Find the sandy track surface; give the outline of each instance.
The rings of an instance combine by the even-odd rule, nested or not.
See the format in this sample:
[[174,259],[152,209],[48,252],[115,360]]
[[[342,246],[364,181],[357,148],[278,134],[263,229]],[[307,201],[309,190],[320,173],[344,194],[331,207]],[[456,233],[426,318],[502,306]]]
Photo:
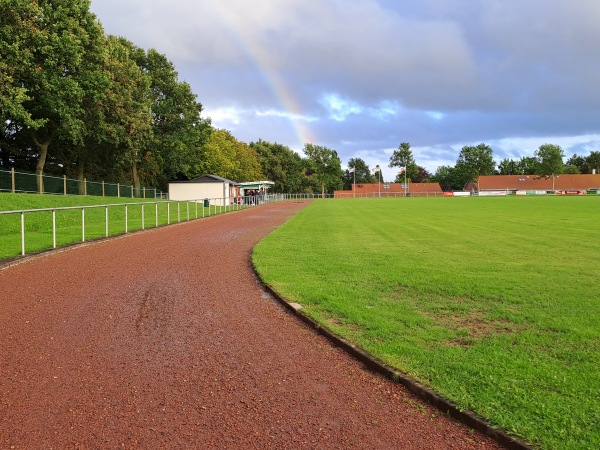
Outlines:
[[375,374],[312,331],[268,296],[254,277],[249,256],[256,242],[307,204],[302,202],[285,202],[167,227],[45,255],[0,271],[0,449],[129,448],[301,448],[462,449],[498,448],[497,444],[450,419],[412,397],[402,387]]

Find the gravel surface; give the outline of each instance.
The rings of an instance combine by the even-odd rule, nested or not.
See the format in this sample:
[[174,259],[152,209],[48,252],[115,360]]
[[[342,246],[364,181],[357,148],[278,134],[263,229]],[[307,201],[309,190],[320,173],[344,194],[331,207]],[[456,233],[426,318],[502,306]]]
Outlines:
[[250,254],[257,241],[302,208],[309,202],[283,202],[139,233],[36,257],[0,271],[0,449],[131,448],[256,448],[481,449],[498,448],[498,444],[448,418],[411,396],[400,386],[372,372],[290,315],[264,291],[252,272]]

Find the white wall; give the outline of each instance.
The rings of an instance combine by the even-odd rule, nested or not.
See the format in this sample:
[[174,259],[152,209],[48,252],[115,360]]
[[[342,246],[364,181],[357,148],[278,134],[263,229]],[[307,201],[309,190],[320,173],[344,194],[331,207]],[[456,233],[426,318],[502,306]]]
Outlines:
[[169,199],[178,201],[191,200],[202,200],[208,198],[211,205],[230,205],[230,199],[225,197],[225,202],[223,202],[223,197],[229,195],[229,183],[169,183]]

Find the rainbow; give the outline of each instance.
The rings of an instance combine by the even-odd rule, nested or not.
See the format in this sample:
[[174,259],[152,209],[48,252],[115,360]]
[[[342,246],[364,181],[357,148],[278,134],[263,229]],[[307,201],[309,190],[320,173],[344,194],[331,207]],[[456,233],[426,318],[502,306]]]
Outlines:
[[306,143],[315,143],[316,139],[308,125],[309,119],[302,117],[300,106],[292,90],[286,82],[284,78],[276,68],[273,58],[269,55],[268,51],[261,46],[256,44],[252,39],[247,39],[242,36],[235,25],[229,17],[228,11],[223,8],[217,7],[216,10],[225,28],[234,41],[243,51],[248,57],[262,76],[266,85],[283,110],[282,116],[288,119],[298,147],[296,150],[301,151]]

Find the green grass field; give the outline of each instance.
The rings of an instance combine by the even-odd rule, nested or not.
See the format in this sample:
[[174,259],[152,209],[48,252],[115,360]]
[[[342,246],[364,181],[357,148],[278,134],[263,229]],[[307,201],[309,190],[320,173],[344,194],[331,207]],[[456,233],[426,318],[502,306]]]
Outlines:
[[420,199],[352,199],[315,202],[262,241],[254,250],[253,261],[263,280],[289,300],[302,304],[306,313],[331,330],[392,366],[428,385],[461,408],[473,410],[497,426],[546,449],[600,449],[600,196],[589,197],[430,198]]
[[[139,199],[107,197],[45,195],[0,193],[0,211],[54,208],[76,206],[137,203],[128,207],[127,231],[142,230],[142,206],[138,203],[154,201],[150,199]],[[25,214],[25,224],[26,234],[25,239],[26,253],[32,253],[53,247],[52,226],[52,211],[30,213]],[[21,219],[19,213],[9,215],[0,215],[0,260],[21,255]],[[57,247],[82,241],[82,216],[81,209],[56,211]],[[106,208],[85,209],[85,240],[106,236]],[[184,202],[180,203],[179,212],[175,203],[168,208],[166,202],[158,200],[158,225],[188,220],[188,204]],[[109,211],[109,236],[125,233],[125,206],[110,206]],[[144,205],[144,228],[156,227],[157,219],[155,205]],[[189,203],[189,218],[196,218],[196,203]],[[198,216],[202,217],[202,205],[198,203]],[[211,207],[211,215],[221,211],[217,208]],[[204,214],[208,214],[208,208],[204,208]]]

